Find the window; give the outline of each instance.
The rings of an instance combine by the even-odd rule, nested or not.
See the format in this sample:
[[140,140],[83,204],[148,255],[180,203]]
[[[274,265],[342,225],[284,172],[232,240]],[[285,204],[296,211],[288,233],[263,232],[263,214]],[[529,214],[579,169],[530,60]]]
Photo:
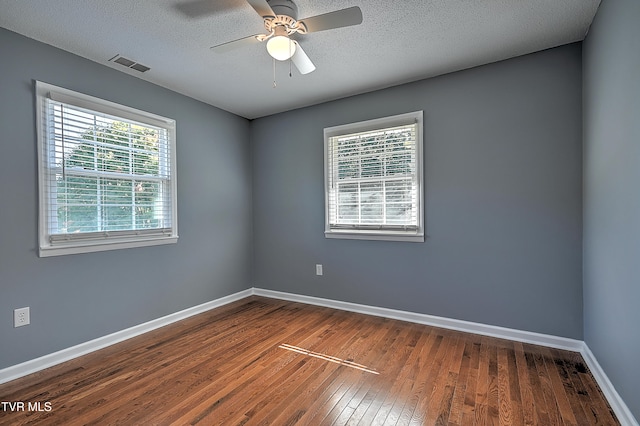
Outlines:
[[422,111],[324,129],[325,149],[325,236],[329,238],[348,238],[424,242],[422,184]]
[[172,243],[177,241],[176,173],[175,160],[175,121],[40,82],[36,82],[38,137],[39,201],[39,253],[41,257]]

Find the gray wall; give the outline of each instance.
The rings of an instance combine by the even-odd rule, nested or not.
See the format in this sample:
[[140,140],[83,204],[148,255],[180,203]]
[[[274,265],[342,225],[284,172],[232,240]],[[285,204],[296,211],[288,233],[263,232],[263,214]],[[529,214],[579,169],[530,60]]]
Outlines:
[[[251,170],[248,121],[233,115],[119,72],[0,28],[0,216],[0,369],[251,287]],[[171,245],[48,258],[37,257],[37,184],[34,95],[33,85],[35,79],[177,119],[177,150],[179,243]],[[31,306],[31,325],[13,329],[13,308]]]
[[603,0],[583,46],[584,56],[584,312],[585,341],[636,418],[640,419],[640,372],[638,365],[640,352],[640,92],[640,0]]
[[[519,58],[252,121],[254,232],[254,274],[257,287],[417,312],[582,339],[582,107],[581,44],[573,44]],[[426,243],[338,240],[324,238],[323,127],[414,111],[423,109],[425,116]],[[314,264],[324,264],[324,276],[316,278]]]
[[[251,287],[259,287],[437,315],[575,338],[585,340],[636,417],[640,417],[639,377],[635,365],[640,349],[638,301],[640,297],[640,199],[636,185],[640,178],[640,86],[639,81],[640,3],[634,0],[604,0],[584,44],[570,45],[486,66],[252,121],[252,122],[0,28],[0,57],[13,59],[0,61],[0,312],[0,369]],[[48,258],[37,258],[37,181],[33,83],[36,79],[177,119],[178,127],[179,243],[174,245]],[[332,240],[324,238],[322,128],[416,110],[425,110],[426,243]],[[11,326],[13,308],[31,306],[32,325],[16,329]],[[584,134],[584,270],[582,263],[582,130]],[[323,263],[325,276],[315,277],[315,263]],[[584,272],[584,318],[582,277]]]

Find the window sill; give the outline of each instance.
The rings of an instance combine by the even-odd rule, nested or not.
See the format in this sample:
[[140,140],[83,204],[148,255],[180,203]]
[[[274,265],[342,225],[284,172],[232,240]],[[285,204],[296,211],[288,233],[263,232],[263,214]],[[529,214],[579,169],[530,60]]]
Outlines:
[[424,233],[410,232],[405,233],[401,232],[385,231],[377,231],[363,230],[359,231],[355,230],[332,230],[328,231],[325,231],[325,238],[340,239],[367,240],[389,241],[410,242],[424,242]]
[[43,246],[39,247],[39,257],[49,257],[53,256],[78,254],[105,251],[112,250],[151,246],[177,243],[178,237],[176,236],[156,238],[151,237],[142,239],[138,239],[134,241],[129,240],[125,241],[121,240],[105,241],[95,242],[97,241],[80,242],[74,241],[74,243]]

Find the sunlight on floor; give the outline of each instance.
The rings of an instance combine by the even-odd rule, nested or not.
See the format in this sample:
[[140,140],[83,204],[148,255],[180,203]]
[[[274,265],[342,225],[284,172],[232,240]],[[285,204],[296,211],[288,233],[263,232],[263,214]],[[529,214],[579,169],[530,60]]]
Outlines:
[[365,366],[349,360],[346,360],[328,355],[319,353],[287,344],[282,344],[278,346],[280,348],[321,359],[331,362],[343,365],[363,371],[374,374],[378,375],[380,373]]

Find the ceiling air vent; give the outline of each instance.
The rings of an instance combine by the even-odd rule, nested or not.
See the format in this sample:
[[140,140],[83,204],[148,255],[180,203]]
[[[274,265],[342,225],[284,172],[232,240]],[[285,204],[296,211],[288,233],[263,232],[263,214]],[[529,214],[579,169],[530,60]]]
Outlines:
[[129,59],[123,57],[118,54],[110,59],[109,61],[117,63],[124,66],[135,70],[141,72],[147,72],[150,68],[146,66]]

